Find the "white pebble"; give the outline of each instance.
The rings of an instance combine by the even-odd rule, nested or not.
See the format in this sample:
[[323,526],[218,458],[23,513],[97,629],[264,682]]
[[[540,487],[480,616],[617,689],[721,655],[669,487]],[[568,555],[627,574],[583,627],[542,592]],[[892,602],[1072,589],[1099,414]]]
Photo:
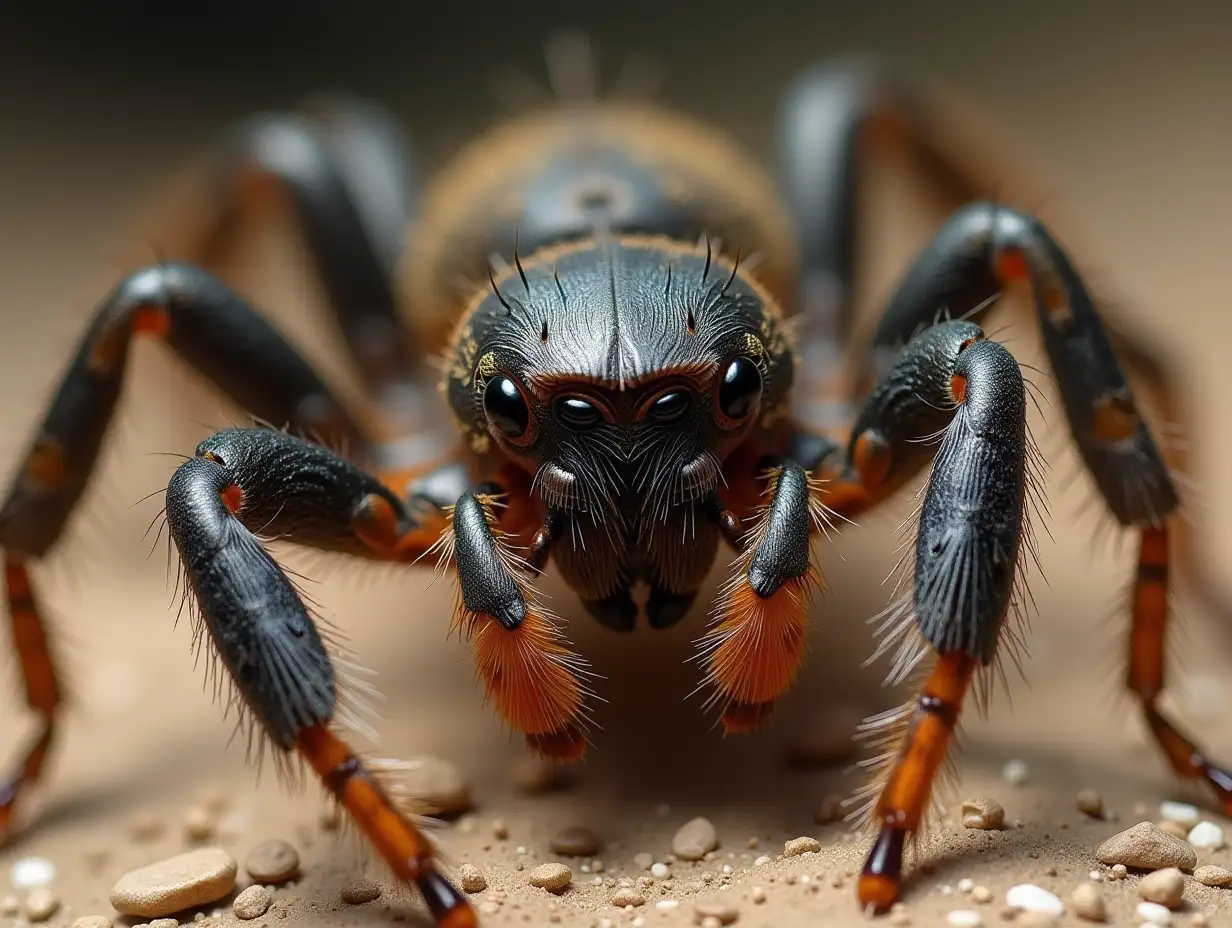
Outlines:
[[766,855],[762,855],[755,859],[752,865],[756,867],[762,866],[771,862],[771,858]]
[[1192,846],[1199,850],[1208,850],[1213,851],[1222,849],[1225,845],[1223,832],[1219,825],[1209,821],[1204,820],[1197,823],[1188,833],[1187,840]]
[[1200,814],[1198,808],[1191,804],[1172,801],[1164,801],[1160,807],[1160,815],[1162,819],[1186,826],[1191,828],[1198,823]]
[[651,875],[657,879],[666,879],[670,874],[670,870],[663,862],[656,862],[651,866],[650,871]]
[[1006,895],[1006,904],[1011,908],[1024,910],[1030,912],[1059,916],[1064,913],[1064,904],[1057,896],[1038,886],[1031,884],[1020,884],[1011,888]]
[[1001,771],[1002,778],[1011,785],[1018,786],[1026,782],[1029,772],[1027,765],[1023,760],[1015,758],[1006,762]]
[[1097,883],[1102,882],[1104,878],[1102,872],[1095,870],[1091,870],[1088,875],[1089,881]]
[[656,908],[660,910],[670,910],[679,907],[680,903],[678,900],[672,899],[666,899],[656,902]]
[[958,881],[957,886],[958,890],[963,893],[970,893],[974,888],[974,881],[970,878],[963,878]]
[[977,912],[973,910],[952,910],[947,915],[947,922],[955,928],[979,928],[983,924],[981,915]]
[[10,873],[10,881],[15,890],[28,890],[47,886],[54,882],[56,875],[55,865],[48,859],[36,857],[27,857],[18,860],[13,864]]
[[1143,919],[1148,925],[1168,926],[1171,922],[1171,911],[1166,907],[1158,903],[1143,901],[1138,904],[1135,911],[1138,917]]

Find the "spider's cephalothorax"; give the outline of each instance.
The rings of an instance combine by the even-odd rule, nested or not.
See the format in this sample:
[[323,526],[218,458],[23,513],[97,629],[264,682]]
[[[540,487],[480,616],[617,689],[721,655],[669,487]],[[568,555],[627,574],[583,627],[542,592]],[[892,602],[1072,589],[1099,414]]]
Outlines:
[[636,610],[629,587],[640,580],[650,587],[647,609],[650,625],[661,628],[681,618],[715,559],[719,530],[705,508],[721,481],[720,470],[730,452],[753,433],[782,421],[792,377],[791,351],[773,298],[732,262],[717,259],[703,244],[683,245],[665,238],[602,236],[539,252],[495,280],[463,317],[445,384],[449,401],[473,450],[506,457],[531,475],[536,497],[560,523],[564,539],[553,550],[558,568],[595,616],[611,627],[632,629]]
[[[623,633],[636,627],[635,587],[645,587],[648,624],[663,627],[684,617],[722,544],[737,552],[704,638],[704,676],[727,732],[757,728],[790,686],[803,659],[820,532],[830,511],[851,519],[882,502],[931,464],[903,590],[880,622],[881,650],[894,652],[893,680],[922,674],[918,697],[867,726],[893,742],[865,815],[878,834],[856,888],[861,908],[887,912],[901,893],[904,849],[918,832],[965,699],[1019,640],[1010,621],[1023,578],[1018,564],[1033,539],[1026,517],[1031,490],[1025,385],[1017,361],[976,323],[1010,285],[1028,289],[1071,434],[1112,517],[1139,535],[1127,684],[1175,771],[1208,786],[1232,814],[1232,774],[1212,762],[1161,708],[1170,581],[1177,494],[1091,295],[1065,250],[1035,217],[996,202],[921,97],[883,68],[842,66],[804,73],[787,96],[780,117],[781,189],[722,135],[666,110],[622,104],[564,106],[508,122],[469,146],[420,197],[396,123],[373,106],[338,101],[245,124],[231,137],[170,261],[134,270],[96,309],[0,511],[5,591],[28,702],[43,724],[12,780],[0,783],[0,840],[42,769],[57,729],[62,689],[28,567],[56,546],[90,478],[120,394],[133,338],[157,337],[256,417],[291,429],[228,428],[203,441],[167,485],[166,518],[198,621],[196,641],[213,643],[249,725],[281,756],[296,751],[355,820],[397,878],[417,884],[438,926],[473,928],[478,915],[438,868],[432,844],[338,733],[340,693],[331,653],[298,589],[263,544],[268,537],[358,556],[409,563],[435,552],[458,579],[454,625],[465,634],[491,705],[537,751],[561,760],[582,756],[588,691],[584,664],[530,582],[552,562],[595,617]],[[384,416],[355,416],[287,340],[212,272],[245,220],[274,193],[294,207],[354,369]],[[913,154],[937,187],[963,200],[904,275],[867,343],[852,345],[857,202],[871,140]],[[460,440],[439,465],[421,466],[431,381],[437,378]],[[1171,385],[1153,351],[1122,333],[1118,347],[1165,402]],[[430,358],[444,348],[443,381]]]

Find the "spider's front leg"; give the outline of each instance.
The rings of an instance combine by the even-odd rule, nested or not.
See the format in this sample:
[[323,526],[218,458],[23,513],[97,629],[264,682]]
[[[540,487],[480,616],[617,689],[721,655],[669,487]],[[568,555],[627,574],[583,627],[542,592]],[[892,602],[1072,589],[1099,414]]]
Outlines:
[[[928,330],[910,344],[867,400],[847,452],[823,463],[823,471],[833,468],[867,493],[864,504],[908,480],[935,451],[932,470],[920,510],[915,550],[913,590],[886,613],[881,651],[896,649],[892,681],[901,682],[923,665],[927,667],[918,697],[901,712],[880,716],[870,725],[898,748],[887,756],[888,776],[877,786],[866,816],[879,833],[857,886],[862,906],[883,913],[900,897],[904,846],[922,828],[936,777],[943,764],[966,697],[979,673],[996,662],[1016,588],[1020,549],[1030,533],[1025,518],[1031,448],[1026,429],[1026,388],[1017,362],[1001,344],[987,340],[978,325],[948,322]],[[920,439],[939,435],[940,446]]]
[[233,682],[239,703],[271,747],[281,752],[296,751],[309,764],[397,876],[418,885],[437,924],[458,928],[477,924],[475,913],[458,890],[437,870],[432,845],[379,780],[378,772],[358,757],[336,730],[339,686],[328,651],[298,591],[257,536],[257,532],[326,550],[383,558],[410,558],[424,549],[424,526],[384,484],[331,452],[279,432],[255,429],[227,429],[200,443],[196,456],[179,467],[168,485],[166,503],[168,525],[200,617],[199,638],[207,634]]

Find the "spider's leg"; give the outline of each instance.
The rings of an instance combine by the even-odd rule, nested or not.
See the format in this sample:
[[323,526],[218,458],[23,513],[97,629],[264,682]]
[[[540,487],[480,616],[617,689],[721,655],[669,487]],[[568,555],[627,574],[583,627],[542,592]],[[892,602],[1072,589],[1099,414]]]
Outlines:
[[407,427],[422,425],[423,405],[433,398],[422,377],[425,346],[419,345],[401,317],[396,282],[397,264],[418,200],[417,180],[409,147],[392,116],[373,104],[334,97],[311,105],[304,114],[281,113],[256,116],[236,126],[192,175],[189,192],[173,200],[177,213],[157,226],[170,226],[159,247],[173,257],[216,270],[243,229],[277,203],[287,205],[302,235],[335,321],[358,374],[392,422]]
[[411,558],[421,552],[421,528],[402,501],[377,479],[328,450],[277,431],[230,428],[201,442],[194,457],[180,466],[169,483],[166,496],[168,524],[200,622],[195,632],[208,637],[234,685],[233,703],[246,712],[245,722],[283,760],[295,750],[312,768],[398,878],[418,885],[436,924],[456,928],[478,924],[474,910],[438,868],[432,844],[380,779],[378,771],[358,757],[338,732],[339,686],[329,652],[300,594],[258,537],[258,532],[327,550],[370,556]]
[[32,441],[0,511],[0,555],[4,559],[9,615],[29,706],[41,718],[42,730],[12,779],[0,784],[0,842],[9,833],[17,804],[25,790],[39,778],[63,695],[53,655],[29,576],[28,565],[48,553],[59,540],[89,482],[121,392],[131,340],[138,335],[156,336],[245,408],[271,422],[310,429],[330,440],[363,446],[359,428],[324,383],[268,322],[214,278],[189,265],[171,264],[146,268],[130,275],[99,306]]
[[[857,887],[860,904],[877,912],[885,912],[901,895],[903,848],[920,831],[967,693],[979,674],[1003,656],[1007,616],[1014,604],[1020,550],[1030,533],[1025,518],[1031,450],[1026,429],[1026,391],[1020,368],[1010,353],[970,322],[951,322],[928,329],[909,344],[867,399],[846,450],[826,456],[819,470],[836,481],[835,506],[850,513],[877,503],[932,461],[932,470],[920,509],[914,556],[914,589],[886,612],[881,650],[895,652],[891,682],[900,682],[924,665],[927,672],[917,700],[902,713],[880,716],[867,727],[895,745],[887,756],[888,776],[870,790],[874,798],[865,812],[878,835]],[[938,435],[940,442],[920,440]]]
[[1148,726],[1178,776],[1207,784],[1226,811],[1232,812],[1232,772],[1216,764],[1166,717],[1157,702],[1164,686],[1165,638],[1168,619],[1170,539],[1177,531],[1179,498],[1164,458],[1144,418],[1139,413],[1132,390],[1091,295],[1062,247],[1037,218],[997,204],[977,203],[957,212],[909,271],[892,305],[892,318],[879,333],[881,344],[889,345],[892,331],[904,332],[910,321],[924,318],[928,308],[962,294],[972,299],[1017,284],[1028,286],[1073,439],[1112,517],[1140,534],[1140,549],[1131,616],[1127,686],[1139,701]]

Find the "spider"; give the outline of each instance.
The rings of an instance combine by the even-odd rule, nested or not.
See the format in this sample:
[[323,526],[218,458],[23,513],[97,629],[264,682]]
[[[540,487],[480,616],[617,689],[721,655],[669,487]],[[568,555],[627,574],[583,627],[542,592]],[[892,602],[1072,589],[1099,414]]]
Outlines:
[[[99,305],[32,441],[0,514],[8,609],[28,701],[42,728],[0,794],[0,839],[46,764],[63,692],[27,568],[55,546],[88,482],[122,389],[130,344],[138,335],[160,340],[258,419],[287,427],[227,428],[202,441],[166,486],[166,519],[203,640],[211,641],[252,727],[280,757],[306,761],[399,879],[418,886],[437,925],[477,925],[477,914],[438,866],[431,843],[338,727],[343,680],[301,594],[262,542],[270,537],[344,554],[409,564],[434,553],[458,581],[454,626],[465,635],[491,705],[539,753],[564,762],[584,755],[588,669],[532,585],[551,560],[590,616],[616,632],[670,627],[690,612],[707,571],[725,546],[735,553],[701,650],[704,678],[727,733],[756,730],[792,684],[802,659],[822,537],[833,519],[856,519],[926,471],[908,590],[885,612],[880,650],[896,652],[892,679],[918,674],[918,697],[870,724],[896,745],[866,813],[876,833],[856,890],[862,909],[885,913],[903,892],[903,851],[920,827],[965,700],[974,699],[1018,640],[1013,618],[1029,551],[1033,449],[1026,423],[1027,388],[1018,362],[978,321],[1008,288],[1023,288],[1033,305],[1072,437],[1111,515],[1139,537],[1127,684],[1176,773],[1207,784],[1232,814],[1232,778],[1161,712],[1171,533],[1179,497],[1118,359],[1118,351],[1165,398],[1169,384],[1146,347],[1108,328],[1066,250],[1037,217],[991,200],[985,186],[948,154],[927,96],[885,64],[829,64],[801,73],[781,105],[779,184],[721,134],[671,110],[640,103],[562,104],[499,124],[462,151],[420,194],[397,123],[370,103],[263,117],[238,127],[210,162],[207,209],[182,255],[131,272]],[[348,352],[382,416],[376,422],[350,411],[268,321],[209,269],[242,225],[273,196],[294,206]],[[909,151],[959,203],[898,284],[869,341],[853,338],[857,198],[873,141]],[[456,430],[457,444],[442,460],[425,461],[417,437],[433,395],[431,357],[444,353],[436,384]]]

